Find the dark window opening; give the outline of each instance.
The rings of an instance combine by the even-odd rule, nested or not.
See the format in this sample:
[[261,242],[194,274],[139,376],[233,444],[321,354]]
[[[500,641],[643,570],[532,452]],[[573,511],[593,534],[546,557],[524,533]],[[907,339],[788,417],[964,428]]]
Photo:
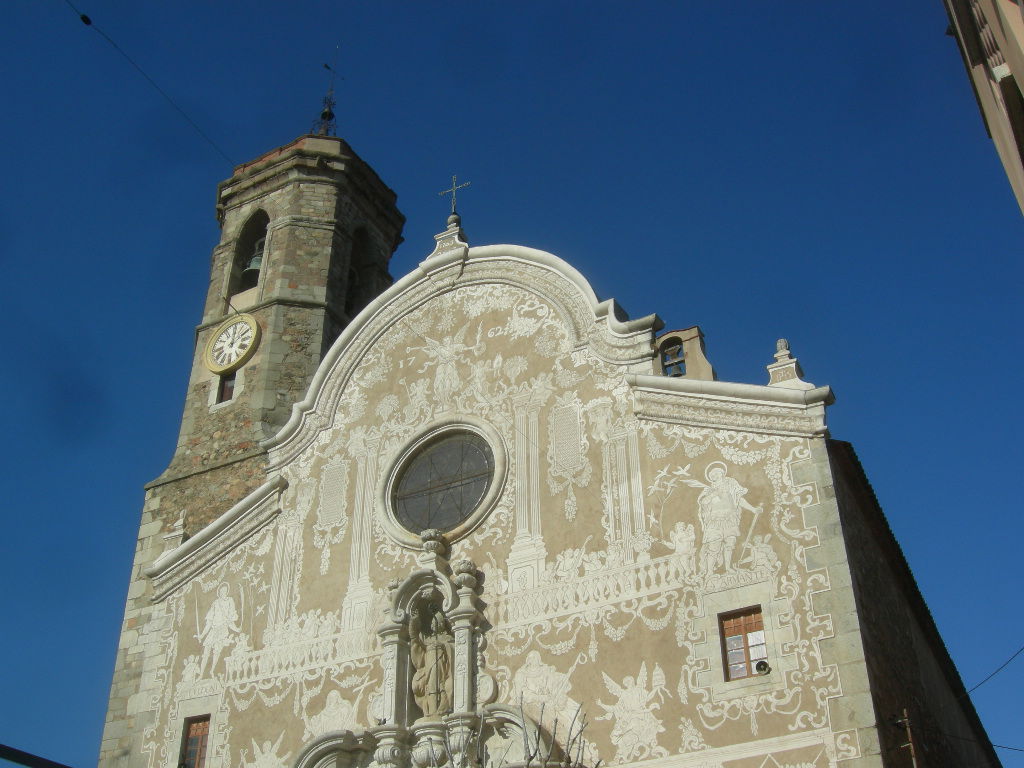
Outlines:
[[354,268],[350,268],[348,275],[347,287],[348,286],[345,302],[345,313],[348,318],[352,318],[359,310],[358,301],[359,300],[358,291],[359,276],[357,272]]
[[234,395],[236,379],[236,372],[231,372],[219,377],[217,396],[216,403],[222,403],[232,400]]
[[664,375],[675,377],[683,377],[686,375],[684,350],[682,341],[677,336],[664,341],[660,348],[660,353],[662,368]]
[[210,716],[206,715],[198,717],[185,719],[178,768],[204,768],[209,734]]
[[254,245],[253,250],[248,258],[246,267],[242,272],[239,284],[239,291],[243,291],[256,286],[258,281],[261,269],[266,238],[259,238]]
[[264,263],[269,217],[264,211],[260,210],[253,214],[243,226],[236,241],[235,249],[229,281],[227,295],[229,297],[256,286]]

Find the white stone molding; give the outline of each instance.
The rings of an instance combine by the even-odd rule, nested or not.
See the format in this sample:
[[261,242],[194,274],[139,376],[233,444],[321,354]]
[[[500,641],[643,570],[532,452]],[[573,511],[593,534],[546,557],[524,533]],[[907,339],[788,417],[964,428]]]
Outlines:
[[288,482],[279,474],[259,487],[195,535],[174,549],[161,555],[157,560],[144,569],[144,573],[151,581],[154,593],[152,598],[154,602],[161,600],[171,591],[199,574],[212,564],[229,553],[276,517],[281,512],[281,495]]
[[778,755],[790,751],[819,746],[826,749],[832,742],[832,732],[827,728],[820,728],[784,735],[739,742],[727,746],[704,748],[696,751],[633,763],[644,768],[708,768],[708,766],[718,766],[746,759],[761,758],[771,754]]
[[[512,768],[523,768],[526,756],[523,752],[523,744],[540,745],[539,754],[547,754],[549,742],[543,731],[532,719],[509,707],[498,705],[489,705],[472,714],[449,715],[439,720],[417,723],[408,728],[389,724],[373,726],[363,731],[340,730],[327,733],[306,744],[299,753],[294,763],[294,768],[359,768],[364,765],[373,768],[426,768],[441,765],[482,765],[487,754],[493,757],[503,757],[502,765]],[[551,752],[553,758],[562,758],[557,744]],[[466,754],[481,747],[484,754]]]
[[[380,337],[418,307],[457,286],[496,283],[517,287],[543,298],[565,322],[574,351],[588,347],[595,358],[647,372],[654,371],[653,334],[663,325],[656,314],[630,321],[613,300],[600,302],[581,274],[553,254],[512,244],[470,248],[464,259],[458,249],[447,250],[438,257],[429,259],[374,300],[347,326],[325,356],[304,399],[294,405],[290,419],[277,434],[260,443],[270,451],[271,467],[280,467],[308,445],[318,431],[331,421],[351,374]],[[322,423],[312,416],[321,413]]]
[[213,412],[228,407],[235,402],[238,397],[244,390],[245,378],[245,365],[234,371],[235,379],[232,397],[222,402],[217,402],[220,376],[211,372],[204,367],[204,376],[208,377],[210,381],[208,397],[208,411]]
[[826,409],[835,399],[830,387],[826,386],[809,389],[794,389],[715,381],[695,380],[658,376],[627,374],[626,379],[633,389],[637,416],[643,419],[696,426],[805,437],[827,436]]
[[425,550],[420,562],[433,561],[432,567],[416,570],[401,582],[393,586],[385,623],[377,630],[383,650],[384,686],[382,712],[386,724],[406,728],[421,720],[439,721],[436,715],[422,719],[412,695],[413,666],[410,659],[410,622],[413,618],[414,607],[423,605],[425,601],[435,604],[451,628],[454,639],[451,689],[451,715],[473,715],[477,708],[476,694],[477,690],[479,636],[485,623],[477,593],[478,583],[476,566],[469,560],[456,561],[453,569],[444,558],[446,545],[439,535],[424,535]]
[[223,756],[227,734],[225,730],[228,713],[224,707],[222,690],[207,693],[199,690],[193,697],[179,697],[169,715],[172,726],[165,741],[164,749],[167,754],[177,756],[186,719],[209,715],[210,719],[207,744],[207,763],[214,766]]
[[[704,593],[701,600],[703,612],[695,617],[695,627],[704,633],[704,641],[695,645],[694,653],[697,660],[703,660],[708,668],[698,674],[699,687],[711,689],[713,702],[781,690],[787,687],[789,674],[797,669],[796,651],[793,647],[793,628],[788,624],[783,624],[781,618],[790,612],[787,599],[772,597],[774,587],[768,580],[757,583]],[[719,622],[719,615],[757,605],[761,608],[770,673],[764,676],[756,675],[730,681],[726,679]]]
[[473,432],[486,441],[491,450],[494,463],[494,473],[490,484],[480,503],[470,516],[453,529],[444,533],[444,538],[449,542],[458,541],[473,532],[485,519],[498,503],[504,491],[508,473],[508,450],[505,440],[499,431],[487,421],[469,415],[447,416],[431,423],[421,430],[415,436],[384,459],[385,471],[372,479],[376,483],[375,506],[376,518],[388,535],[403,547],[418,550],[422,548],[420,537],[404,528],[395,518],[392,506],[392,495],[398,472],[423,446],[448,432]]
[[774,356],[775,362],[767,366],[769,377],[768,386],[802,390],[809,390],[814,388],[813,384],[803,380],[803,371],[797,358],[793,357],[790,350],[789,342],[785,339],[778,339]]
[[294,768],[356,768],[367,764],[376,746],[376,739],[369,733],[355,733],[345,730],[326,733],[307,744],[299,753],[294,764]]

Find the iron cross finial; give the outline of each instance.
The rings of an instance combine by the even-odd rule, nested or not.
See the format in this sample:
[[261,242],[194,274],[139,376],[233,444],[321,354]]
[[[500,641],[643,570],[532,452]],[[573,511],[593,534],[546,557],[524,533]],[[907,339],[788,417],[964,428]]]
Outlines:
[[457,190],[470,186],[471,182],[466,182],[460,185],[457,184],[457,178],[454,174],[452,177],[452,184],[451,188],[442,191],[437,194],[444,195],[451,194],[451,213],[456,214],[456,194]]

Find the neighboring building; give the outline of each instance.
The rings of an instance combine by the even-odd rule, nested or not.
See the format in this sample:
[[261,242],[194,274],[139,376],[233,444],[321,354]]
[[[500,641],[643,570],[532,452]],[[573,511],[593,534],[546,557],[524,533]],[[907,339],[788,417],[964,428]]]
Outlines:
[[[807,383],[786,342],[779,340],[765,386],[716,381],[698,327],[661,334],[658,316],[630,320],[613,301],[599,301],[582,275],[554,255],[512,244],[469,248],[456,213],[416,270],[392,285],[386,269],[404,223],[392,193],[342,139],[308,135],[238,168],[218,190],[222,240],[215,250],[178,446],[168,469],[147,488],[101,753],[102,766],[265,768],[424,768],[519,765],[569,750],[565,764],[703,768],[911,766],[903,713],[907,712],[918,767],[999,765],[850,445],[830,439],[824,421],[832,390]],[[548,746],[528,761],[537,732]]]
[[1021,6],[1014,0],[943,0],[951,22],[948,31],[957,41],[988,132],[994,143],[1020,206],[1024,212],[1024,97],[1021,89],[1024,82],[1024,18]]

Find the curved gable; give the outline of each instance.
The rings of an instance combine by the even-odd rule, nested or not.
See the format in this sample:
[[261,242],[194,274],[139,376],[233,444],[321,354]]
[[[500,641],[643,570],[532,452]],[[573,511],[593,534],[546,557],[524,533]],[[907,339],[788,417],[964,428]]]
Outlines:
[[[403,401],[402,392],[377,386],[384,379],[404,378],[408,385],[410,372],[437,368],[441,357],[465,358],[470,367],[487,359],[492,367],[498,358],[541,357],[549,362],[566,355],[589,356],[632,373],[653,373],[653,335],[662,325],[656,314],[630,321],[614,300],[599,301],[591,286],[579,272],[551,253],[516,245],[495,245],[437,251],[365,308],[344,331],[322,361],[305,398],[295,405],[288,423],[263,445],[271,449],[271,465],[279,468],[309,445],[319,432],[334,423],[347,398],[351,403],[365,397],[394,395]],[[432,382],[426,396],[443,398],[455,394],[443,383],[439,392]]]

